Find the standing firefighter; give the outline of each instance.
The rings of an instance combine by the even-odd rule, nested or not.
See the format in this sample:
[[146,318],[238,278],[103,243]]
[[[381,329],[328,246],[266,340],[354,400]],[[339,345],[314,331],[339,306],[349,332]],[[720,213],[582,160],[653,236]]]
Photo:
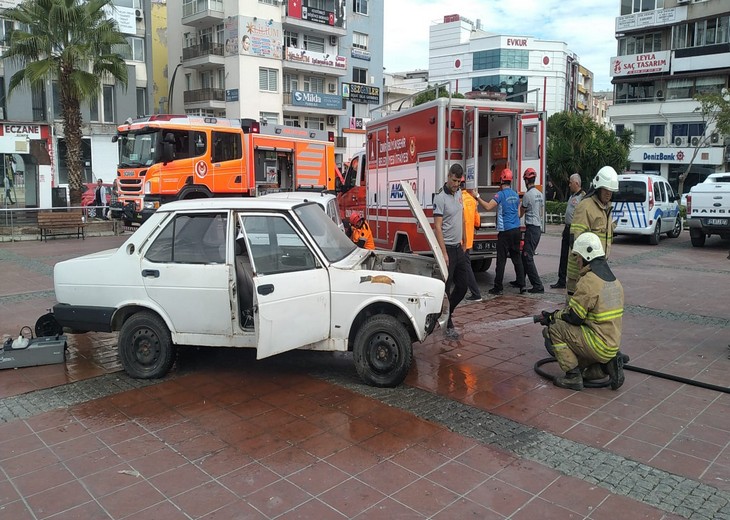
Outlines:
[[372,250],[375,249],[373,235],[368,223],[364,219],[358,212],[352,212],[349,219],[351,226],[351,239],[358,247]]
[[[597,235],[601,242],[606,258],[609,256],[615,225],[611,215],[612,209],[611,200],[613,193],[618,191],[618,177],[616,171],[610,166],[604,166],[598,172],[593,181],[594,191],[591,196],[586,196],[576,207],[570,229],[571,239],[571,245],[583,232],[591,232]],[[576,262],[575,256],[571,255],[568,260],[567,273],[567,296],[568,300],[575,291],[579,275],[579,269]]]
[[546,349],[554,357],[565,374],[554,379],[554,384],[559,387],[575,390],[583,390],[583,381],[603,379],[606,375],[610,375],[610,386],[614,391],[624,383],[623,358],[619,350],[621,338],[624,295],[622,286],[608,266],[600,239],[595,233],[585,232],[576,239],[572,250],[579,268],[579,277],[574,295],[570,299],[566,308],[550,313],[543,311],[539,319],[540,324],[547,327],[543,330]]

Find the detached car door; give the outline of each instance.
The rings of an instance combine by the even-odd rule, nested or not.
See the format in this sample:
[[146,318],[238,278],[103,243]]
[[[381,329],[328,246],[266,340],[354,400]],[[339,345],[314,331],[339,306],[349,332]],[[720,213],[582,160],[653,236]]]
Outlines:
[[226,262],[226,240],[228,216],[227,212],[210,212],[200,213],[177,213],[163,228],[144,252],[140,267],[148,296],[164,309],[177,333],[216,335],[232,335],[232,314],[229,290],[232,279],[232,269]]
[[246,237],[252,263],[256,305],[255,328],[257,339],[257,360],[326,339],[330,336],[331,296],[328,272],[291,219],[280,213],[265,214],[240,214],[240,223]]

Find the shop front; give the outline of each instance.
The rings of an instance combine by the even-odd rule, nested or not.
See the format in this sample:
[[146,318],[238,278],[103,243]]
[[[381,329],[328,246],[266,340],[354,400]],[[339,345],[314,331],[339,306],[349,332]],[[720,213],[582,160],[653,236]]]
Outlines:
[[48,208],[53,206],[52,195],[52,188],[54,184],[54,172],[52,161],[51,131],[49,126],[33,123],[6,122],[0,125],[0,205],[3,209],[14,208]]

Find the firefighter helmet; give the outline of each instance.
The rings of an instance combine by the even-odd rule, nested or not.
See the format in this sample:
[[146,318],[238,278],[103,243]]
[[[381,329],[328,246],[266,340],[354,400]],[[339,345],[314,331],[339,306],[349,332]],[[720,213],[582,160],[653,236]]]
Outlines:
[[513,179],[513,174],[511,170],[509,169],[503,169],[500,175],[500,181],[503,183],[511,183]]
[[604,188],[612,192],[617,192],[619,188],[618,181],[618,176],[614,168],[610,166],[604,166],[597,173],[593,181],[593,185],[595,189]]
[[349,219],[351,225],[356,225],[360,222],[361,218],[361,216],[359,212],[355,211],[353,211],[350,216]]
[[588,262],[592,261],[596,258],[606,256],[601,242],[599,238],[596,234],[589,232],[584,232],[575,239],[572,251],[580,256]]
[[535,169],[530,167],[524,171],[523,178],[527,181],[536,179],[537,175]]

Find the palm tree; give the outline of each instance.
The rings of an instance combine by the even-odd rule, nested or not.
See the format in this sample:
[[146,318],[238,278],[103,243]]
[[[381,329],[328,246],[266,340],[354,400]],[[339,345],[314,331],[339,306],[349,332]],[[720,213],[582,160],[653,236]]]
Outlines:
[[2,57],[20,68],[9,80],[8,95],[18,86],[42,87],[48,79],[57,81],[63,128],[66,142],[70,201],[72,206],[80,205],[82,181],[82,156],[81,152],[82,130],[81,102],[98,96],[103,79],[112,79],[127,87],[127,69],[123,57],[113,51],[121,45],[127,45],[126,39],[118,30],[116,22],[108,17],[105,7],[113,0],[26,0],[16,7],[3,10],[0,16],[15,23],[15,30],[11,33],[9,48]]

